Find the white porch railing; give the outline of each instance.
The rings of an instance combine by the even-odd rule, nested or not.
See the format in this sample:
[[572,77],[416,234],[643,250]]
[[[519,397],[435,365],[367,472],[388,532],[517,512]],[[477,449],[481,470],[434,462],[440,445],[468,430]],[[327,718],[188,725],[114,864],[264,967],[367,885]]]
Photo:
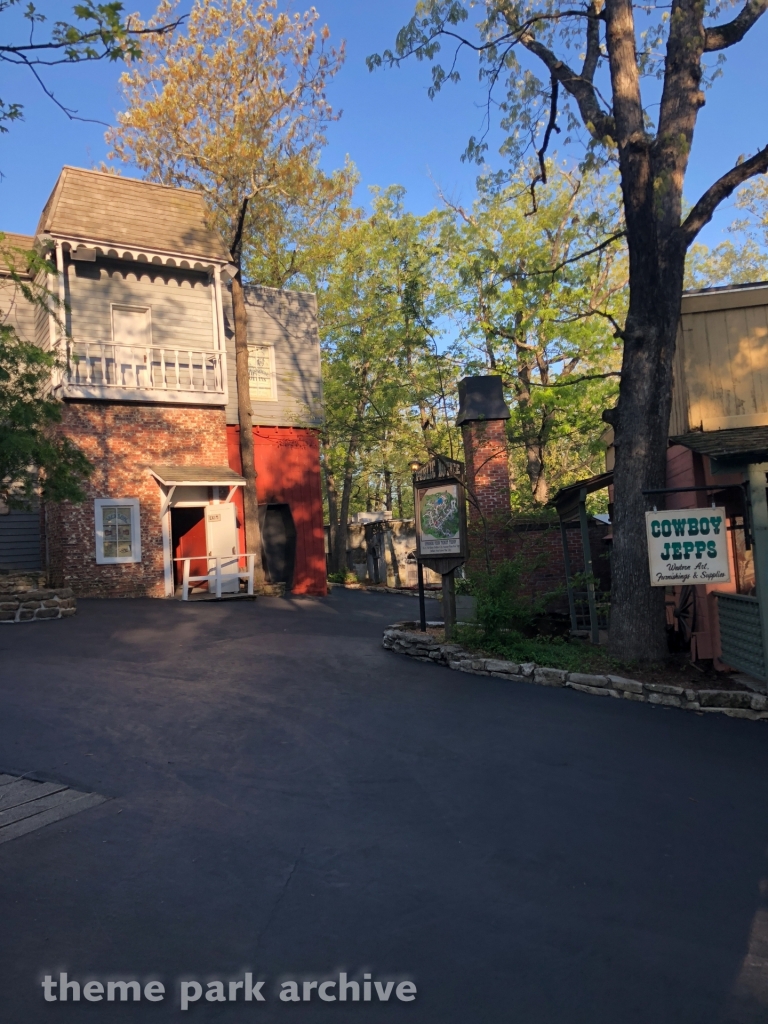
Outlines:
[[99,342],[75,342],[70,345],[68,383],[78,387],[115,388],[133,390],[159,390],[204,393],[221,393],[224,389],[223,353],[209,350],[150,347],[131,347]]
[[[246,555],[219,557],[195,556],[173,559],[183,564],[182,591],[182,600],[189,601],[190,584],[207,582],[209,591],[214,593],[217,598],[222,598],[223,587],[238,582],[234,592],[238,592],[241,579],[247,583],[247,595],[253,596],[255,555]],[[207,560],[208,572],[204,575],[190,576],[191,562]],[[245,559],[245,568],[240,564]]]

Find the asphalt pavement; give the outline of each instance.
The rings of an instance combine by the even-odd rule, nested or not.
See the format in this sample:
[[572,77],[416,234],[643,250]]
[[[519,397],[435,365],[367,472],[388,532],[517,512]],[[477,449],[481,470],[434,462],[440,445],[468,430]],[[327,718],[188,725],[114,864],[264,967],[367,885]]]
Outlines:
[[[82,601],[74,619],[0,627],[0,773],[23,774],[106,796],[107,802],[0,846],[0,1022],[229,1021],[466,1024],[704,1024],[768,1022],[768,725],[456,673],[381,650],[382,627],[417,612],[412,598],[338,590],[331,598],[189,604],[146,600]],[[58,998],[62,972],[77,985]]]

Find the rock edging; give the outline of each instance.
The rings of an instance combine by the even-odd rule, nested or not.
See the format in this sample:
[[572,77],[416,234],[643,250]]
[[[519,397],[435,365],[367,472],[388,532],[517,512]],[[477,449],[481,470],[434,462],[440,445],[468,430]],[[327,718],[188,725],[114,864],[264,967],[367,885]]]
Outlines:
[[721,713],[731,717],[758,720],[768,719],[768,695],[749,692],[713,689],[701,690],[665,684],[646,683],[614,675],[594,675],[540,666],[535,663],[520,663],[476,656],[456,644],[440,643],[431,635],[415,631],[410,623],[396,623],[384,630],[382,645],[385,649],[413,657],[420,661],[442,665],[457,671],[538,685],[564,687],[590,694],[637,701],[706,713]]
[[0,592],[0,624],[6,624],[66,618],[76,614],[76,599],[71,588],[59,588],[57,589],[28,589]]

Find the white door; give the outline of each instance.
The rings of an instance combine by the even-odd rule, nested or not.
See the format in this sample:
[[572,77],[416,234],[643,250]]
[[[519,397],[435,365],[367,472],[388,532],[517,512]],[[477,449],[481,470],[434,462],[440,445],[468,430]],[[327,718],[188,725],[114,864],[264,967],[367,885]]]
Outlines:
[[[208,558],[219,557],[225,560],[222,564],[222,575],[235,573],[237,569],[238,541],[236,517],[236,509],[233,503],[228,502],[205,506],[206,545]],[[237,592],[239,588],[239,579],[235,576],[222,582],[222,592],[227,593]]]

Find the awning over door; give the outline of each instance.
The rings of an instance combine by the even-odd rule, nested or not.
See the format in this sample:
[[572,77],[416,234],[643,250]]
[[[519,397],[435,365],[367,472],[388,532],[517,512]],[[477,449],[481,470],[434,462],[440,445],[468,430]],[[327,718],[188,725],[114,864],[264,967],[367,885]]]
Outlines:
[[226,466],[149,466],[150,471],[160,484],[165,487],[201,486],[218,487],[237,487],[245,485],[245,480],[242,476]]

